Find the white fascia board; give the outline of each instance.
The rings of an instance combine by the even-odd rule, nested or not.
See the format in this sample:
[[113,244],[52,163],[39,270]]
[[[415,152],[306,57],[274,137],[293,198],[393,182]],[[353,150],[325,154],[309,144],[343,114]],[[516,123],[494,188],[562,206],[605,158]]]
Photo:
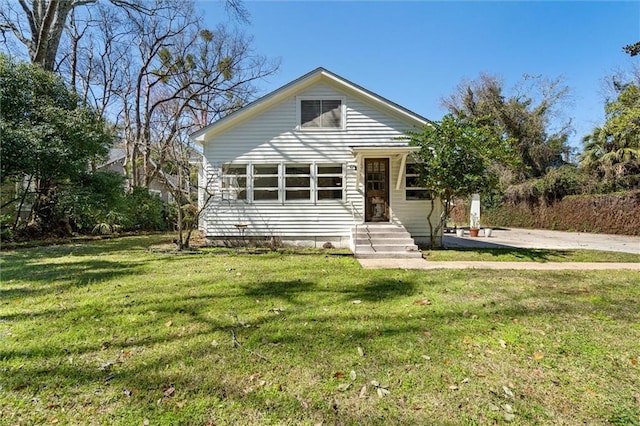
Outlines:
[[194,141],[204,145],[209,138],[235,125],[240,122],[250,118],[267,109],[311,85],[322,78],[322,74],[317,72],[299,80],[288,84],[258,99],[239,110],[191,134],[190,137]]
[[418,152],[421,148],[417,146],[367,146],[357,147],[351,147],[352,153],[356,155],[366,156],[367,155],[378,155],[382,154],[395,155],[406,154],[414,152]]

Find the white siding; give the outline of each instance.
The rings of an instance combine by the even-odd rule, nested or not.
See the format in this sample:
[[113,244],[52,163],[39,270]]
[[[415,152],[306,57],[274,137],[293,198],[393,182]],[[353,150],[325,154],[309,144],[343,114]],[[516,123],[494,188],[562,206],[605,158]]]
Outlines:
[[[208,141],[204,147],[204,166],[207,179],[212,188],[219,194],[220,188],[219,176],[222,164],[231,162],[250,164],[279,163],[339,163],[345,165],[345,197],[343,201],[333,201],[294,203],[250,203],[243,201],[224,201],[218,196],[210,202],[204,214],[202,228],[208,238],[238,236],[240,231],[233,225],[243,223],[248,224],[245,236],[295,238],[332,237],[348,237],[354,224],[363,222],[363,199],[362,188],[356,188],[356,163],[350,148],[356,146],[406,146],[407,142],[396,139],[412,126],[327,83],[320,83],[289,97],[262,113],[255,115]],[[297,96],[341,96],[345,98],[346,108],[346,128],[342,130],[297,130]],[[425,202],[404,200],[404,182],[400,191],[395,190],[400,160],[397,156],[391,156],[392,161],[390,202],[393,213],[393,221],[404,224],[410,232],[427,236]]]

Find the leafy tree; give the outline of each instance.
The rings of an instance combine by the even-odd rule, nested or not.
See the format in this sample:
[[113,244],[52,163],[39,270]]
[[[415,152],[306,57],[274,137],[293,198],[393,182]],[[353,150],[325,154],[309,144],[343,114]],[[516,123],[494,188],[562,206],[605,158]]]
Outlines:
[[640,186],[640,86],[633,84],[627,84],[622,88],[617,99],[609,102],[605,106],[606,121],[603,126],[594,129],[592,133],[584,138],[584,151],[580,160],[580,165],[602,182],[605,190],[614,190],[634,188]]
[[[454,199],[489,190],[497,184],[498,180],[496,165],[512,161],[508,141],[498,137],[493,128],[476,122],[459,118],[447,114],[441,121],[427,124],[418,132],[407,132],[410,144],[422,148],[415,154],[421,186],[429,188],[433,195],[428,220],[431,233],[431,245],[435,246],[436,236],[443,227],[450,213]],[[444,210],[438,221],[434,224],[435,198],[439,198],[444,205]]]
[[14,62],[4,55],[0,55],[0,139],[2,143],[0,151],[0,178],[3,183],[8,180],[30,182],[35,196],[31,217],[44,229],[56,227],[59,218],[55,218],[55,206],[60,185],[76,182],[86,174],[91,162],[96,162],[105,156],[112,141],[112,136],[104,120],[90,109],[80,105],[74,93],[69,91],[60,77],[37,66],[22,62]]
[[443,100],[443,104],[455,117],[472,119],[482,126],[492,126],[496,135],[509,140],[513,149],[521,159],[513,177],[516,182],[529,178],[543,176],[549,168],[559,167],[564,163],[563,158],[568,152],[567,141],[570,129],[570,122],[561,123],[558,129],[552,130],[552,125],[558,114],[557,107],[567,96],[568,88],[562,85],[560,80],[549,81],[536,76],[525,75],[523,81],[507,95],[503,81],[494,76],[484,74],[474,81],[461,83],[454,94]]
[[632,57],[637,55],[640,54],[640,42],[636,42],[625,46],[623,48],[624,51]]

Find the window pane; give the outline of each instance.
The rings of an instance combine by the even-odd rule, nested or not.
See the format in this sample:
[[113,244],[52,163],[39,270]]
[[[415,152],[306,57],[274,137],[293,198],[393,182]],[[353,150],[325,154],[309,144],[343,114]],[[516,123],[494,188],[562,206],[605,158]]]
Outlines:
[[277,188],[278,186],[278,179],[277,175],[272,177],[255,177],[254,180],[254,187],[259,188]]
[[407,163],[406,166],[406,174],[418,174],[419,172],[419,165],[414,163]]
[[406,199],[409,200],[430,200],[431,198],[430,192],[427,190],[407,190],[406,193]]
[[342,190],[319,190],[317,194],[318,194],[318,200],[341,200],[342,198]]
[[318,177],[318,187],[342,187],[342,178],[340,177]]
[[224,176],[222,182],[222,187],[225,188],[237,188],[242,187],[242,188],[246,187],[246,177],[244,176],[240,177],[230,176]]
[[278,165],[276,164],[268,164],[264,165],[254,165],[254,174],[268,174],[277,175],[278,173]]
[[273,200],[277,201],[278,199],[278,191],[258,190],[254,190],[254,200],[257,201],[264,201]]
[[320,127],[320,122],[321,100],[301,100],[301,127]]
[[407,176],[406,179],[406,186],[407,188],[416,187],[420,187],[421,185],[420,186],[419,178],[416,176]]
[[290,188],[291,187],[310,187],[310,177],[302,177],[294,176],[292,177],[290,176],[285,178],[286,183],[286,187]]
[[342,124],[342,100],[302,100],[300,103],[301,115],[300,119],[301,127],[306,128],[340,128]]
[[285,195],[285,199],[288,201],[293,200],[310,200],[310,191],[308,190],[287,190]]
[[341,174],[342,172],[342,166],[340,165],[318,165],[318,174]]
[[341,127],[341,100],[322,100],[322,115],[321,126],[324,127],[337,128]]
[[286,174],[310,174],[310,166],[309,164],[303,165],[305,164],[301,165],[286,165]]
[[234,175],[246,174],[246,165],[225,165],[223,168],[223,174]]

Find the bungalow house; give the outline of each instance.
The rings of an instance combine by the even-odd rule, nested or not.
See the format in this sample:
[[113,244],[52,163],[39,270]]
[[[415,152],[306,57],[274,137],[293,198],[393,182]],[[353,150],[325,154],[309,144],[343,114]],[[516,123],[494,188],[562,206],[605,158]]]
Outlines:
[[[429,241],[428,215],[430,204],[429,190],[418,187],[411,154],[417,150],[401,138],[407,130],[419,128],[428,122],[425,118],[323,68],[318,68],[289,83],[191,135],[191,139],[203,146],[203,164],[199,178],[200,200],[203,210],[199,227],[208,240],[217,242],[243,238],[273,238],[285,244],[344,247],[351,248],[358,257],[420,257],[416,244]],[[433,217],[440,217],[441,205],[438,199]]]

